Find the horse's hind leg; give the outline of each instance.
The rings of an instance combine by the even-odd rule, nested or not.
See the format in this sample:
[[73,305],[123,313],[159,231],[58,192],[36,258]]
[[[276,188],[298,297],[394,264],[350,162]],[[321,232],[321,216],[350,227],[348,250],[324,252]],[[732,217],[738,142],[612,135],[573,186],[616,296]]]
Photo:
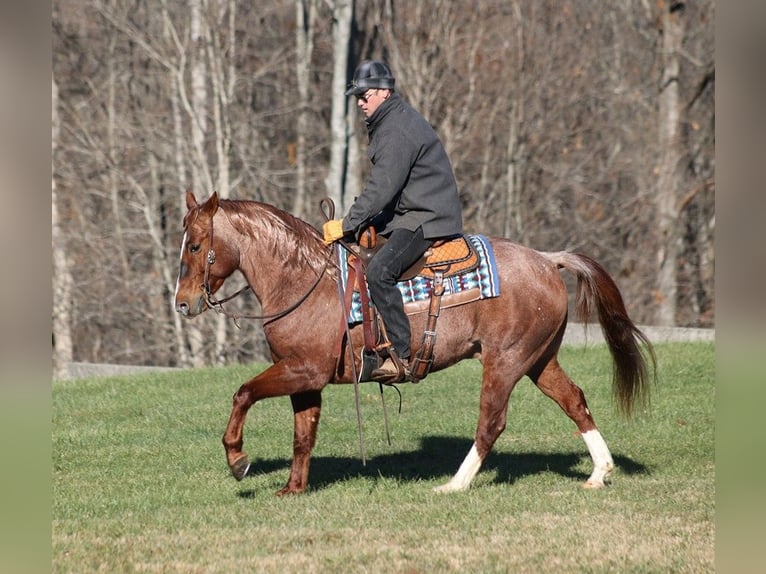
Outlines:
[[610,452],[602,436],[598,430],[588,407],[582,390],[576,385],[572,381],[554,357],[545,367],[535,382],[542,392],[555,401],[577,426],[587,446],[594,465],[593,472],[583,485],[586,488],[603,488],[609,473],[614,469],[614,463]]
[[436,488],[435,491],[441,493],[461,491],[467,490],[499,435],[503,432],[506,426],[508,403],[511,392],[522,375],[510,366],[502,368],[485,360],[482,387],[480,399],[480,413],[474,442],[469,452],[456,473],[449,482]]

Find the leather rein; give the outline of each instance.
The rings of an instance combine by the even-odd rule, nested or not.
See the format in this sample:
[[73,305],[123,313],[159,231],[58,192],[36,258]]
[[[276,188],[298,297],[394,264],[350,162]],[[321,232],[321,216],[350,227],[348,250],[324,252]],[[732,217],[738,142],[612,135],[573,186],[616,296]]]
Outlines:
[[215,263],[216,255],[213,246],[213,218],[210,222],[209,240],[210,248],[207,254],[203,283],[201,287],[206,304],[217,312],[231,318],[239,328],[238,319],[259,319],[268,322],[287,315],[296,309],[306,300],[319,284],[328,268],[333,256],[333,249],[330,249],[321,271],[314,282],[300,298],[288,307],[278,312],[267,314],[236,314],[226,310],[223,305],[248,290],[250,286],[246,285],[234,293],[222,299],[217,299],[211,289],[209,280],[211,266]]

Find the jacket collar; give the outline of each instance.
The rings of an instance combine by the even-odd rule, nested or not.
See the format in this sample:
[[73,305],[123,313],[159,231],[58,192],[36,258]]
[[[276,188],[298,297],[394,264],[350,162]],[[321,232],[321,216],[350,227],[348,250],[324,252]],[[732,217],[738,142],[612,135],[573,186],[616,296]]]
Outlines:
[[384,119],[393,109],[399,105],[402,100],[400,96],[397,92],[392,92],[388,99],[384,101],[370,117],[365,119],[368,131],[371,133]]

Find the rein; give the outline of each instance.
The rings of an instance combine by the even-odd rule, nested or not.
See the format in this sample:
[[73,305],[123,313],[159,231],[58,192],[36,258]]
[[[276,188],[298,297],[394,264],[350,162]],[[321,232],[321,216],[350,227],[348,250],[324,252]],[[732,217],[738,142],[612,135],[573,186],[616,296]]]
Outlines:
[[[363,466],[366,466],[366,453],[364,445],[364,438],[360,399],[359,384],[359,376],[357,372],[351,336],[351,331],[344,315],[342,319],[350,360],[350,365],[352,373],[357,421],[357,426],[361,461]],[[338,296],[342,314],[345,314],[345,294],[340,276],[341,270],[341,248],[350,249],[341,239],[336,241],[333,245],[331,253],[335,254],[336,258],[336,263],[339,273],[337,284]],[[329,221],[335,217],[335,204],[331,198],[327,197],[320,200],[320,208],[325,219],[325,221]],[[336,373],[340,360],[340,355],[336,362]],[[342,335],[338,346],[342,346]],[[354,289],[350,285],[349,288]]]
[[[344,315],[342,321],[347,344],[347,349],[350,355],[350,364],[354,386],[355,406],[356,406],[360,452],[363,466],[366,466],[366,459],[364,443],[359,388],[360,375],[357,371],[356,366],[350,328]],[[326,221],[332,220],[335,216],[335,205],[331,198],[327,197],[320,200],[320,208]],[[383,411],[386,435],[388,444],[392,445],[389,424],[388,413],[383,391],[384,387],[383,383],[379,383],[380,398]],[[341,265],[341,248],[353,254],[351,247],[340,238],[335,243],[336,264],[340,273]],[[339,301],[343,313],[345,313],[346,305],[346,296],[340,278],[337,283]],[[399,393],[400,401],[399,411],[401,412],[401,393],[396,386],[390,385]],[[339,355],[342,344],[342,336],[338,343],[337,351]],[[353,285],[349,284],[347,288],[353,290]],[[340,355],[337,360],[340,361]]]
[[237,314],[229,312],[222,305],[250,289],[249,285],[244,286],[233,294],[222,299],[217,299],[211,289],[209,280],[211,266],[215,263],[216,257],[213,247],[213,221],[211,217],[209,237],[210,248],[207,254],[203,283],[201,287],[206,304],[217,312],[231,318],[239,328],[238,319],[260,319],[268,322],[285,316],[299,307],[310,295],[316,289],[328,268],[333,255],[333,250],[331,249],[315,281],[303,295],[295,302],[283,310],[269,314]]

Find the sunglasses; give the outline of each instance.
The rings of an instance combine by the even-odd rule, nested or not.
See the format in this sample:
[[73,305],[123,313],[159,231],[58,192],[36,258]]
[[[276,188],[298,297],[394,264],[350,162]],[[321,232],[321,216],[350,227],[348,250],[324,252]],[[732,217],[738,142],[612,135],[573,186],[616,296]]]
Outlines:
[[366,104],[372,96],[373,95],[372,90],[368,90],[368,91],[362,94],[356,94],[355,96],[357,100],[358,101],[362,101]]

